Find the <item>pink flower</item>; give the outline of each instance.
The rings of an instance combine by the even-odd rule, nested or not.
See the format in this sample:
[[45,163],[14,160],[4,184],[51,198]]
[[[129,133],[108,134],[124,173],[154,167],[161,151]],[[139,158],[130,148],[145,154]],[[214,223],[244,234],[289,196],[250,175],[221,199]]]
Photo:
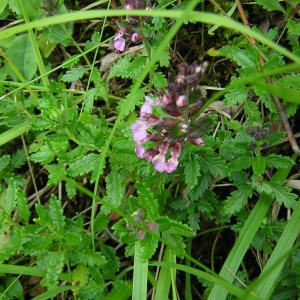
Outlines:
[[114,39],[114,45],[115,49],[120,51],[124,51],[125,47],[125,40],[126,39],[122,38],[123,34],[118,34]]
[[136,144],[135,148],[135,152],[138,157],[140,158],[144,158],[146,153],[146,152],[145,148],[141,145],[140,144]]

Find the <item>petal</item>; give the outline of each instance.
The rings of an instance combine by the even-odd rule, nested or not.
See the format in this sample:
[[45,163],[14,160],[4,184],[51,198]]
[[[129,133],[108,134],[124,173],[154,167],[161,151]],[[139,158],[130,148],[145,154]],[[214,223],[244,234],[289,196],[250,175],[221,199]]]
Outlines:
[[135,148],[135,151],[136,155],[140,158],[144,158],[146,153],[146,152],[145,148],[141,145],[137,144]]
[[150,103],[147,102],[143,104],[140,111],[141,115],[146,113],[147,114],[152,114],[153,111],[152,106]]
[[169,173],[170,173],[176,170],[179,163],[177,159],[173,158],[172,158],[168,160],[165,171]]
[[160,154],[156,155],[152,160],[152,162],[156,170],[160,172],[164,172],[166,168],[167,164],[165,160],[165,156]]
[[114,45],[115,49],[120,51],[124,51],[125,47],[125,39],[121,37],[119,35],[115,37],[114,41]]
[[133,134],[133,138],[135,142],[145,142],[148,134],[146,130],[136,130],[138,131],[134,131]]

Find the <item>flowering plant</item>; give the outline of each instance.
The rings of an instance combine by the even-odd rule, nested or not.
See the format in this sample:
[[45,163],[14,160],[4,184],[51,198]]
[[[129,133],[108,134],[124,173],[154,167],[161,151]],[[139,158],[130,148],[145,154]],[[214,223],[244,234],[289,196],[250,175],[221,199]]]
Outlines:
[[[125,20],[121,19],[117,20],[118,30],[117,28],[118,33],[114,39],[114,45],[115,49],[120,51],[124,51],[126,42],[127,39],[134,43],[138,43],[143,41],[144,37],[141,29],[140,22],[140,18],[136,16],[128,16]],[[144,9],[148,10],[152,9],[148,1],[142,0],[126,0],[124,8],[127,10],[138,9]],[[143,22],[149,19],[143,16]],[[147,36],[146,39],[151,39],[151,36]]]
[[[207,63],[194,62],[190,67],[185,63],[179,64],[178,68],[179,72],[174,81],[169,81],[168,88],[168,92],[158,97],[154,100],[148,96],[145,97],[146,101],[141,107],[139,119],[130,126],[132,132],[134,141],[136,142],[135,151],[138,157],[147,159],[147,161],[152,162],[156,170],[160,172],[166,172],[170,173],[176,170],[179,163],[178,158],[183,148],[186,138],[190,142],[198,146],[202,146],[204,142],[201,137],[195,137],[193,133],[195,129],[192,123],[190,125],[190,118],[194,116],[199,110],[203,104],[203,101],[199,100],[194,103],[189,104],[189,92],[200,80],[207,66]],[[170,117],[160,117],[153,115],[153,106],[160,106]],[[147,149],[143,146],[148,140],[156,143],[156,147]],[[168,158],[168,152],[170,152],[170,158]]]

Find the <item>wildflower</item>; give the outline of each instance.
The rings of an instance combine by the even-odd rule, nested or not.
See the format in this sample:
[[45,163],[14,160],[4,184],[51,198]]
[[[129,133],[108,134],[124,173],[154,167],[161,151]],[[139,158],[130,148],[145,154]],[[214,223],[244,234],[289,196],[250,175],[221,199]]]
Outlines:
[[[204,140],[195,134],[195,127],[199,122],[193,124],[189,124],[190,120],[199,110],[204,103],[199,100],[193,103],[189,104],[189,91],[201,78],[208,64],[196,62],[189,67],[186,63],[181,63],[178,67],[179,72],[175,79],[169,82],[168,91],[154,100],[148,96],[145,97],[145,102],[141,107],[139,119],[130,126],[132,132],[133,138],[136,143],[135,152],[138,157],[143,158],[152,163],[157,171],[170,173],[176,170],[179,164],[178,159],[183,148],[186,139],[197,146],[203,146]],[[160,106],[169,117],[160,117],[153,115],[153,106]],[[146,143],[150,141],[157,145],[147,149]]]
[[[118,33],[114,39],[114,48],[120,51],[124,51],[126,43],[126,41],[130,41],[134,43],[138,43],[142,42],[144,38],[148,40],[152,38],[152,36],[148,36],[144,37],[138,25],[143,26],[142,22],[139,21],[141,20],[144,22],[148,21],[149,18],[145,17],[140,18],[137,16],[133,16],[129,15],[125,19],[119,18],[117,21]],[[148,0],[125,0],[124,9],[129,11],[136,9],[142,9],[149,10],[153,8],[150,5]]]

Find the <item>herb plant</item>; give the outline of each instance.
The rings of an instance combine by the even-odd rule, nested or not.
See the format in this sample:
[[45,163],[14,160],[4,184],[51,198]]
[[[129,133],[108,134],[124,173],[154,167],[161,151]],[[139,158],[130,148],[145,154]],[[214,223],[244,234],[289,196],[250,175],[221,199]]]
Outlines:
[[43,1],[5,0],[0,3],[1,28],[0,33],[0,143],[1,147],[0,168],[1,183],[0,218],[0,299],[193,299],[295,299],[300,296],[299,240],[300,208],[298,197],[299,183],[297,170],[300,90],[299,13],[298,1],[259,0],[252,3],[245,1],[196,1],[140,0],[77,2],[59,0]]

